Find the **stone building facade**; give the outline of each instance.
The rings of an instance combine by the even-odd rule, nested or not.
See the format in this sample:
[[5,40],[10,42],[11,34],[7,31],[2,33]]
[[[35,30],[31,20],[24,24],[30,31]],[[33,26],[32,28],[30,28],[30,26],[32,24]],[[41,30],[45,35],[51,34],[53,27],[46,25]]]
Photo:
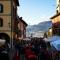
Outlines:
[[26,28],[28,24],[22,19],[22,17],[19,18],[18,27],[19,30],[18,35],[18,39],[22,39],[26,38]]
[[50,18],[52,21],[52,34],[55,35],[59,35],[60,37],[60,0],[56,0],[57,3],[56,4],[57,8],[56,6],[56,14]]
[[17,15],[17,6],[19,6],[19,4],[18,0],[0,0],[0,39],[5,39],[7,42],[12,43],[14,36],[14,31],[15,33],[14,29],[16,28],[15,25],[17,23],[15,23],[18,18]]

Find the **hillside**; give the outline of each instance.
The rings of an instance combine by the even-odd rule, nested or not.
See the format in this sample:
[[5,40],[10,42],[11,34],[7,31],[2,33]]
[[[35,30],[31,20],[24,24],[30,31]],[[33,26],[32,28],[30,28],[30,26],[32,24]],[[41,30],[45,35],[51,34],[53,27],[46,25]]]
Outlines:
[[36,25],[29,25],[27,28],[27,32],[32,32],[43,31],[47,31],[52,25],[51,21],[44,21],[46,22],[42,22]]

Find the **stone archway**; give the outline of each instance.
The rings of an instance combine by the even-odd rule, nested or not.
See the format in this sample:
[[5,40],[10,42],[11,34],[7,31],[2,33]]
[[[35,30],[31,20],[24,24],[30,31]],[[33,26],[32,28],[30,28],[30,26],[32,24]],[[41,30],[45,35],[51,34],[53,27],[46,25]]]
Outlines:
[[9,38],[8,34],[4,33],[0,33],[0,39],[5,39],[6,41],[6,43],[10,43],[10,36]]

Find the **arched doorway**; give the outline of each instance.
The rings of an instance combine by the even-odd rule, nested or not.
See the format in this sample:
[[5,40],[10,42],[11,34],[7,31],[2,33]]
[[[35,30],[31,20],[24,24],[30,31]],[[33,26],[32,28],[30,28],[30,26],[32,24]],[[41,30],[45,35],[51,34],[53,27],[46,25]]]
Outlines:
[[0,33],[0,39],[5,39],[6,41],[6,43],[10,43],[10,37],[5,33]]

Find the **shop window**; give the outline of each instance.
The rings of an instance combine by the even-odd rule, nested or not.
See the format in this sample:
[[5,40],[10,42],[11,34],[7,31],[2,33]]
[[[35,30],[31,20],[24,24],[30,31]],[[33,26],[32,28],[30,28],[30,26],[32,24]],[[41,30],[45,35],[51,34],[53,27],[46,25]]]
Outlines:
[[58,15],[58,10],[56,10],[56,11]]

